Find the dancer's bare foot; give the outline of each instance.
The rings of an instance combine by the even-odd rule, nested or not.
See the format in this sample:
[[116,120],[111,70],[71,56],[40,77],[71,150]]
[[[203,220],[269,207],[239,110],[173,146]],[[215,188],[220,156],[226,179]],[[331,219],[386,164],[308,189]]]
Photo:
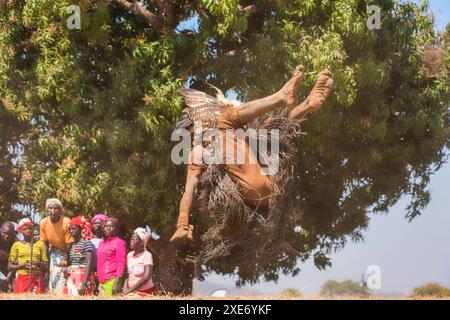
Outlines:
[[332,89],[333,85],[332,73],[329,69],[325,69],[320,72],[318,78],[314,87],[311,92],[306,101],[307,107],[311,111],[315,111],[319,109],[323,104],[326,99],[330,93]]
[[291,79],[284,85],[280,91],[280,92],[283,96],[283,100],[284,100],[287,107],[291,109],[295,107],[297,104],[297,95],[296,93],[299,83],[303,76],[303,65],[298,65],[295,69],[294,73]]
[[193,238],[192,233],[193,229],[193,225],[188,225],[190,226],[181,226],[177,228],[177,229],[169,241],[173,243],[175,246],[179,247],[184,245],[190,242]]

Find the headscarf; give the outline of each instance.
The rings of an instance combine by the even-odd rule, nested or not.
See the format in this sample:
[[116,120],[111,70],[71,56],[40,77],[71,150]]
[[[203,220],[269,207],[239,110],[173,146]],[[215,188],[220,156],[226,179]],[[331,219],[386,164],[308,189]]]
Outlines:
[[107,215],[103,214],[96,214],[91,220],[91,224],[93,224],[95,220],[101,220],[104,224],[108,218]]
[[144,248],[146,247],[147,243],[150,239],[151,237],[149,233],[148,233],[146,229],[139,227],[133,231],[136,233],[140,239],[144,242]]
[[92,232],[92,227],[88,220],[82,215],[80,215],[75,217],[70,220],[69,225],[77,225],[81,227],[82,231],[82,237],[87,240],[94,238],[94,236]]
[[107,217],[106,222],[110,221],[116,223],[114,224],[119,225],[119,219],[112,217]]
[[24,218],[20,220],[18,224],[17,231],[22,231],[22,228],[27,225],[33,227],[33,224],[29,218]]
[[47,211],[49,206],[57,204],[55,205],[58,205],[61,209],[62,207],[62,203],[59,199],[55,198],[51,198],[46,200],[45,209]]

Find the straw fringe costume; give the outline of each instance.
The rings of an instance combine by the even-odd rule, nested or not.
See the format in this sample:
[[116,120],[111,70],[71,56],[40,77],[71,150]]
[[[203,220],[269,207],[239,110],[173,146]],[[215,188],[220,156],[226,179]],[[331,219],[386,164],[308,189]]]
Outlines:
[[[240,249],[245,248],[245,253],[256,259],[263,252],[268,255],[268,250],[279,251],[285,241],[284,236],[286,224],[293,211],[289,197],[293,172],[292,158],[297,152],[293,139],[301,134],[300,127],[300,120],[288,119],[286,108],[280,113],[271,117],[263,116],[253,121],[251,127],[256,130],[259,139],[265,139],[271,142],[271,129],[279,129],[279,169],[275,175],[267,176],[261,173],[261,167],[259,163],[253,164],[202,164],[188,163],[188,175],[194,175],[199,179],[198,190],[195,203],[201,214],[207,213],[213,222],[212,226],[201,236],[202,248],[198,261],[205,262],[211,259],[230,255],[234,249]],[[227,129],[245,128],[245,124],[240,121],[236,106],[225,103],[202,92],[190,89],[180,89],[179,93],[184,96],[187,104],[191,107],[188,111],[188,116],[184,116],[177,126],[179,128],[187,128],[191,126],[193,121],[201,121],[204,128],[217,128],[222,132]],[[189,208],[180,207],[180,213],[179,224],[188,220]],[[248,140],[244,144],[236,146],[244,149],[244,153],[247,157],[249,152]]]

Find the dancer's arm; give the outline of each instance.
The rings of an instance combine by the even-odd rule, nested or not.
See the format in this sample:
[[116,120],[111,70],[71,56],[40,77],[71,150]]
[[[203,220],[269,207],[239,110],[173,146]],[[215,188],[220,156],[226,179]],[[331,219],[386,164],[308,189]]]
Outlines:
[[180,203],[179,216],[177,224],[177,228],[183,226],[189,226],[189,215],[193,204],[198,182],[202,172],[206,168],[202,161],[203,153],[203,149],[201,145],[196,145],[190,152],[189,157],[189,161],[187,174],[185,186],[185,191],[183,195]]
[[185,187],[185,191],[180,202],[179,217],[177,224],[177,228],[181,226],[187,226],[189,223],[189,217],[190,211],[192,207],[196,191],[198,180],[197,174],[196,170],[191,170],[193,169],[188,168],[188,172]]

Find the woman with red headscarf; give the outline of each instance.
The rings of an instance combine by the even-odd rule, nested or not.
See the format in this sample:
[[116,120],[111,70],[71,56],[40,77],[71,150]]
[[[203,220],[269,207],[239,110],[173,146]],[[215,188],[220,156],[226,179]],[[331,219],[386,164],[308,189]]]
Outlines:
[[72,244],[69,256],[68,275],[66,289],[66,293],[76,296],[81,295],[92,295],[95,289],[95,285],[93,269],[95,262],[95,246],[88,240],[93,239],[92,228],[88,221],[81,215],[71,219],[69,225],[69,232],[75,242]]
[[133,250],[127,256],[128,278],[126,279],[123,290],[124,294],[136,293],[141,296],[152,295],[156,295],[157,291],[152,281],[153,263],[153,258],[151,253],[146,250],[146,246],[151,237],[149,233],[143,228],[137,228],[131,237],[130,244],[130,248]]
[[11,248],[9,259],[8,270],[12,272],[16,271],[16,276],[13,293],[30,293],[43,294],[45,290],[45,285],[43,275],[48,269],[48,260],[45,243],[39,240],[35,242],[31,245],[33,234],[33,224],[30,219],[26,218],[19,221],[17,230],[21,232],[23,236],[23,241],[16,241]]

